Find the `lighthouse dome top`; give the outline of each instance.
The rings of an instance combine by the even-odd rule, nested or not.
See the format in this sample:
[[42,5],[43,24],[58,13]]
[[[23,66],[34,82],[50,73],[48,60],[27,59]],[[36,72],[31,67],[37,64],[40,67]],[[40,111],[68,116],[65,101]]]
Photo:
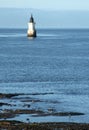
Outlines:
[[31,14],[30,21],[30,22],[34,23],[34,19],[32,15]]

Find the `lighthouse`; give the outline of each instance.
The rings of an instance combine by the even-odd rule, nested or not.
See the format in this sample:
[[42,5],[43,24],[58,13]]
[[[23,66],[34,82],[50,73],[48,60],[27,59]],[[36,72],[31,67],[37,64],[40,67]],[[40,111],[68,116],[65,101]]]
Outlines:
[[28,24],[28,28],[27,35],[29,37],[36,37],[36,32],[34,19],[32,15],[31,14],[30,20]]

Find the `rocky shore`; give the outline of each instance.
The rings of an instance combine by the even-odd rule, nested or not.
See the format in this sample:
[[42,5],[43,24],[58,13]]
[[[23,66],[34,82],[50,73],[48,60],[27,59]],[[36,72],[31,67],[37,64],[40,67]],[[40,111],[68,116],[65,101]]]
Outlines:
[[30,123],[25,123],[14,121],[0,121],[0,130],[89,130],[89,124],[84,124],[70,123],[40,123],[38,124],[39,123],[34,123],[28,124]]
[[[25,115],[28,114],[34,116],[32,117],[36,117],[55,116],[61,116],[65,117],[66,116],[70,118],[72,116],[79,116],[84,115],[84,113],[74,112],[60,112],[56,111],[52,108],[49,108],[46,112],[43,110],[39,109],[35,109],[31,108],[31,103],[33,104],[39,102],[43,102],[40,100],[36,99],[32,99],[29,95],[19,94],[4,94],[0,93],[0,130],[89,130],[89,124],[77,123],[69,123],[71,122],[63,123],[58,123],[60,122],[54,123],[56,122],[50,123],[51,122],[47,123],[43,122],[44,123],[34,123],[30,121],[30,117],[31,119],[30,115],[29,118],[26,118],[26,122],[15,120],[14,120],[17,116],[25,114]],[[17,102],[21,102],[22,104],[21,103],[18,108]],[[37,93],[32,94],[35,95],[37,95]],[[43,94],[46,95],[46,93]],[[56,103],[55,101],[54,103]]]

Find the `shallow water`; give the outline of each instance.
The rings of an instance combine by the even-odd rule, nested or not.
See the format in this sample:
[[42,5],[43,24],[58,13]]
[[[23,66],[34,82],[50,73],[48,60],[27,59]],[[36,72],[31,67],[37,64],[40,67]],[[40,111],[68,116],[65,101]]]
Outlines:
[[[39,100],[41,101],[33,103],[31,106],[32,109],[40,109],[46,111],[51,108],[58,112],[80,112],[86,115],[78,116],[71,117],[70,121],[79,122],[89,123],[89,30],[83,30],[85,29],[77,30],[79,29],[71,30],[45,29],[41,29],[37,31],[38,36],[34,39],[27,38],[25,29],[1,29],[0,32],[0,93],[21,93],[28,94],[30,98]],[[43,122],[47,121],[52,122],[68,122],[70,117],[58,117],[50,116],[48,117],[31,117],[32,122]],[[11,108],[16,110],[17,108],[24,109],[23,104],[20,99],[19,101],[13,99],[12,102],[13,104],[14,100],[17,106]],[[6,109],[6,108],[10,109],[11,107],[2,106],[1,109]],[[23,120],[26,120],[26,115],[19,115],[24,116]],[[18,120],[21,120],[23,118],[18,117]],[[9,100],[5,100],[6,102],[10,102]],[[3,102],[3,100],[0,101]]]

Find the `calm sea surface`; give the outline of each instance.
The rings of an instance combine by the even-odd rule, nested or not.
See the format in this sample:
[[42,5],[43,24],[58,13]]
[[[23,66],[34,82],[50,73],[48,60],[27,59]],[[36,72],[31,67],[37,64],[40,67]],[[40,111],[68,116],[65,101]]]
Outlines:
[[[45,111],[49,108],[53,108],[54,109],[58,112],[80,112],[85,114],[86,115],[72,117],[71,121],[78,122],[85,122],[89,123],[89,30],[71,30],[46,29],[42,30],[37,30],[37,33],[38,37],[34,39],[27,38],[26,33],[27,30],[23,29],[0,29],[0,93],[22,93],[27,94],[38,93],[37,95],[33,95],[30,97],[34,97],[33,96],[37,99],[41,100],[44,102],[35,103],[32,108],[39,108]],[[69,121],[68,117],[43,117],[35,118],[37,117],[32,117],[32,121],[39,121],[37,122],[44,121]]]

